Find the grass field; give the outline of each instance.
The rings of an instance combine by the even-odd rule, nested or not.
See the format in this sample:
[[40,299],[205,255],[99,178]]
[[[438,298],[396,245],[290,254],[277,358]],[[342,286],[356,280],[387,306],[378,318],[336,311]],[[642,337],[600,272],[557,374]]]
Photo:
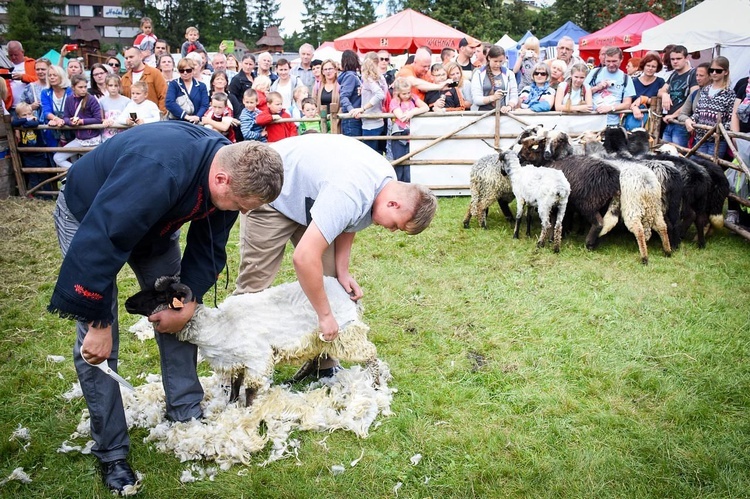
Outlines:
[[[300,463],[288,458],[264,468],[236,466],[210,481],[182,484],[178,479],[188,465],[143,443],[146,430],[132,431],[131,464],[145,475],[142,497],[222,498],[233,497],[305,498],[310,497],[456,497],[749,497],[750,487],[750,244],[724,230],[711,236],[704,251],[688,240],[670,259],[662,255],[657,235],[650,241],[650,265],[641,266],[635,239],[625,232],[607,235],[595,252],[586,251],[579,235],[564,239],[561,254],[536,249],[534,238],[511,239],[511,228],[492,207],[488,230],[460,228],[468,198],[442,199],[433,227],[416,238],[371,227],[357,236],[351,267],[365,291],[365,316],[381,358],[390,363],[396,389],[391,416],[365,440],[343,431],[329,435],[327,452],[316,443],[326,435],[300,431]],[[0,480],[21,465],[34,481],[1,485],[0,497],[108,497],[91,456],[55,453],[74,430],[85,405],[81,399],[68,403],[60,397],[77,378],[70,357],[74,337],[72,324],[45,312],[60,261],[51,217],[52,203],[14,199],[0,202]],[[143,343],[123,332],[121,356],[125,377],[160,370],[154,341]],[[32,442],[27,449],[9,437],[19,424],[30,429]],[[134,292],[134,277],[128,269],[121,274],[121,297]],[[234,279],[237,266],[236,236],[232,238],[230,271]],[[64,355],[69,360],[59,365],[45,361],[48,354]],[[278,281],[293,280],[291,264],[287,261]],[[347,464],[345,473],[333,476],[330,466]],[[414,467],[409,458],[419,452],[424,458]],[[364,457],[355,468],[347,466],[364,451]],[[222,275],[219,300],[233,289],[224,290]],[[123,312],[125,327],[136,320]]]

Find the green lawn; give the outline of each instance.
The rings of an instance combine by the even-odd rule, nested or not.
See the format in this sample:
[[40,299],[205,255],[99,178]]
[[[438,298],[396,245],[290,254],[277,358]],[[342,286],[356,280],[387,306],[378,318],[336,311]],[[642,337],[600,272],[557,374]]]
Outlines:
[[[565,238],[560,255],[535,247],[535,237],[512,240],[512,228],[492,206],[488,230],[461,228],[468,198],[443,198],[433,228],[414,238],[373,227],[357,235],[351,268],[365,291],[365,316],[381,358],[389,363],[397,390],[392,405],[393,414],[365,440],[340,430],[327,437],[327,452],[316,443],[326,435],[300,431],[300,462],[283,459],[264,468],[236,466],[210,481],[182,484],[179,476],[189,465],[142,442],[147,430],[132,431],[132,465],[145,474],[142,497],[224,498],[231,497],[395,497],[394,487],[400,482],[398,497],[750,497],[750,244],[724,230],[712,235],[703,251],[689,240],[670,258],[663,257],[657,235],[649,243],[649,266],[641,266],[635,237],[624,232],[607,235],[595,252],[585,251],[582,235]],[[60,397],[76,379],[71,359],[73,324],[45,312],[60,261],[51,217],[52,203],[0,200],[0,480],[20,465],[32,478],[30,485],[12,481],[0,487],[0,497],[108,497],[91,456],[55,453],[74,430],[85,405],[81,399],[68,403]],[[122,334],[123,375],[159,371],[156,345]],[[27,449],[9,437],[19,424],[30,429],[32,442]],[[136,290],[131,272],[121,273],[121,297]],[[237,276],[237,237],[232,237],[230,272]],[[290,262],[285,263],[279,282],[294,279]],[[49,353],[68,357],[62,365],[45,361]],[[333,464],[346,464],[346,472],[335,476],[329,470]],[[364,449],[364,457],[354,469],[348,466]],[[414,467],[408,460],[419,452],[424,458]],[[268,457],[260,452],[254,465]],[[136,319],[125,315],[125,327]]]

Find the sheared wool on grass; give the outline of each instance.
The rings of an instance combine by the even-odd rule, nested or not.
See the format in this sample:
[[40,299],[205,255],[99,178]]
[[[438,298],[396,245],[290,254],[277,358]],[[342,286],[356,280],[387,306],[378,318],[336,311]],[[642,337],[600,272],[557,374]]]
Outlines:
[[[269,448],[268,458],[259,465],[296,455],[300,442],[290,437],[297,430],[331,431],[336,430],[348,430],[363,438],[367,437],[377,417],[391,415],[390,406],[395,389],[388,388],[390,374],[387,364],[379,360],[380,385],[375,386],[370,372],[357,365],[342,370],[333,377],[309,384],[300,391],[294,391],[289,385],[273,386],[259,394],[252,406],[247,408],[228,403],[227,388],[221,375],[200,378],[205,394],[203,404],[203,421],[171,422],[165,419],[165,399],[161,380],[155,380],[136,387],[135,392],[121,389],[128,427],[150,428],[150,432],[144,441],[153,443],[158,451],[174,453],[181,461],[200,460],[215,461],[224,471],[234,464],[250,465],[253,455]],[[88,413],[85,409],[72,440],[87,436],[89,425]],[[69,448],[71,444],[67,441],[62,445]]]
[[32,480],[22,467],[17,467],[8,477],[0,481],[0,486],[4,485],[8,482],[14,480],[19,481],[26,484],[32,482]]

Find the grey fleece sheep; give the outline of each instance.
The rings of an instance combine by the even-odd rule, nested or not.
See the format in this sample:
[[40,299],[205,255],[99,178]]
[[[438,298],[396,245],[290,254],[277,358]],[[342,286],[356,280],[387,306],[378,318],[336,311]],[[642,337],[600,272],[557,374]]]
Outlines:
[[514,218],[509,206],[514,197],[510,181],[501,171],[502,163],[499,154],[490,154],[479,159],[472,166],[470,176],[471,200],[463,222],[464,229],[469,227],[472,216],[476,217],[480,227],[487,229],[487,213],[490,205],[497,201],[500,208],[506,219],[510,221]]

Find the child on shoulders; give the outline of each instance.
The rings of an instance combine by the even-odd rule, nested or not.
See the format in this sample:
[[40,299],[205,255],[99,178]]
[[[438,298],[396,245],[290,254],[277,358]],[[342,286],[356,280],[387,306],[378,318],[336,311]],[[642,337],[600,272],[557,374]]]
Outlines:
[[181,47],[181,54],[183,58],[188,54],[196,50],[201,50],[205,51],[204,47],[199,40],[199,30],[193,26],[189,26],[186,30],[185,36],[186,40]]
[[141,51],[142,58],[144,63],[152,67],[156,67],[156,59],[154,53],[155,45],[157,41],[157,37],[153,32],[153,25],[152,20],[148,17],[142,17],[140,24],[140,28],[142,32],[138,34],[132,45]]

